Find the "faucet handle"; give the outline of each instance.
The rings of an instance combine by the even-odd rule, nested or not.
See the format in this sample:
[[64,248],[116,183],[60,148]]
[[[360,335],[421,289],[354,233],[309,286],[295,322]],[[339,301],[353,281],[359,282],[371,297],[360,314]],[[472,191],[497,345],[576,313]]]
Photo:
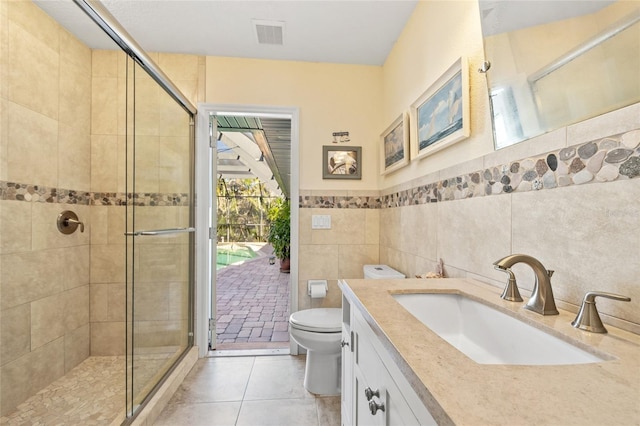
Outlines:
[[518,289],[515,275],[510,268],[504,268],[496,265],[495,269],[508,274],[509,276],[507,284],[501,296],[502,299],[510,301],[519,302],[523,301]]
[[612,293],[592,291],[586,293],[579,311],[575,319],[570,323],[573,327],[596,333],[608,333],[602,322],[596,307],[595,298],[598,297],[603,297],[620,301],[630,301],[632,300],[628,297]]

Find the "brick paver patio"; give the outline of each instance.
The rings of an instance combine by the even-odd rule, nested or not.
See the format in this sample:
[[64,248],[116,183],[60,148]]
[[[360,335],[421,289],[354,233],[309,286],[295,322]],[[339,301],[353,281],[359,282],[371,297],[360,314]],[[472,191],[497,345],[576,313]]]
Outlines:
[[217,271],[217,315],[216,330],[217,338],[216,349],[256,349],[260,348],[289,347],[288,319],[289,315],[289,274],[280,273],[278,259],[272,266],[268,263],[273,249],[267,244],[260,251],[261,256],[239,265],[231,265]]

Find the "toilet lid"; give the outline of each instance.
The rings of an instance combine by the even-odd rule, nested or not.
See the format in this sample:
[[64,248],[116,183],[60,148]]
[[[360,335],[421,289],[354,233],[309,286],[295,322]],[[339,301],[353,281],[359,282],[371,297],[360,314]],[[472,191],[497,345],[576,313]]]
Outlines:
[[327,333],[332,332],[341,332],[341,321],[342,317],[340,308],[315,308],[313,309],[301,310],[290,315],[290,325],[295,328],[308,331],[323,332]]

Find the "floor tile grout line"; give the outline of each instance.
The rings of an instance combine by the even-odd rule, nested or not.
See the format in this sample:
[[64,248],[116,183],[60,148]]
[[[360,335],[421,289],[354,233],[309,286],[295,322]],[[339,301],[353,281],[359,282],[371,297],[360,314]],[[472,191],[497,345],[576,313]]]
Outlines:
[[246,382],[241,401],[240,402],[240,406],[237,413],[236,418],[234,425],[237,426],[242,410],[245,400],[246,395],[251,379],[255,366],[256,357],[254,355],[250,371]]

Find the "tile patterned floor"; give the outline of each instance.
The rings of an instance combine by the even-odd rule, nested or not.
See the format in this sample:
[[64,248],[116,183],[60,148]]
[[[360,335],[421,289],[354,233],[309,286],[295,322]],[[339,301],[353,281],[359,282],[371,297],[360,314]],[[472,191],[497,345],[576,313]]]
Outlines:
[[0,419],[0,425],[108,425],[113,420],[124,413],[125,390],[124,383],[125,357],[108,356],[104,357],[90,357],[63,376],[18,406],[16,411],[11,414]]
[[290,274],[279,272],[279,261],[270,266],[269,259],[273,249],[267,244],[260,251],[261,256],[239,265],[231,265],[217,271],[217,314],[216,329],[218,349],[228,349],[234,347],[227,344],[243,344],[243,348],[260,347],[288,347],[289,337],[288,325],[289,309],[289,290]]
[[219,426],[223,425],[248,426],[336,426],[340,425],[340,397],[319,397],[306,391],[303,386],[305,362],[305,356],[285,356],[214,357],[199,360],[182,384],[161,415],[154,426],[195,426],[204,425]]

